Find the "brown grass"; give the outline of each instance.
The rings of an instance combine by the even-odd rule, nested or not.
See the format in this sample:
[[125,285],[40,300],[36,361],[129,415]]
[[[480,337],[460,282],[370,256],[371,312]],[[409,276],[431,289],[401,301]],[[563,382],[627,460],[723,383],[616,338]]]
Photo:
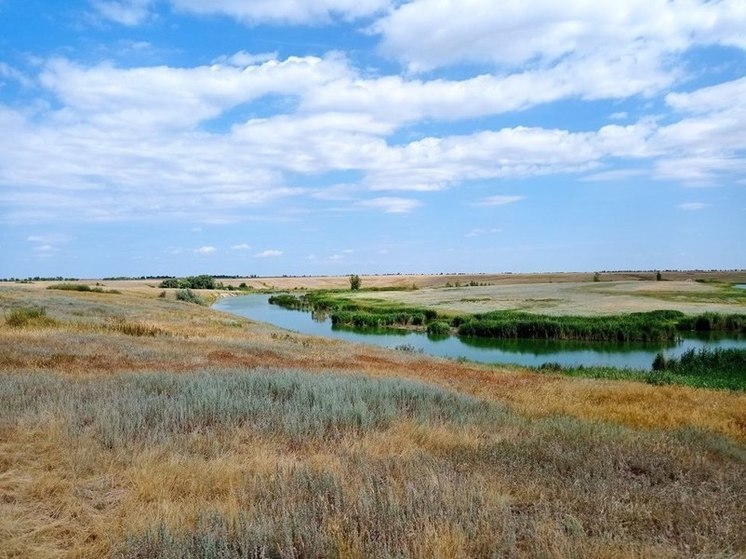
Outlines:
[[[746,440],[746,396],[736,393],[540,375],[513,368],[477,366],[303,336],[187,304],[158,298],[158,289],[139,288],[114,298],[94,293],[68,293],[1,286],[0,306],[7,309],[41,304],[52,321],[41,328],[14,328],[0,324],[0,374],[53,375],[76,381],[150,372],[189,374],[217,367],[244,371],[263,367],[415,379],[510,407],[518,418],[499,425],[399,422],[384,429],[303,444],[238,428],[198,432],[153,446],[106,448],[90,434],[71,434],[64,417],[54,415],[0,424],[0,557],[105,557],[126,549],[126,537],[138,538],[162,524],[178,539],[198,526],[207,512],[230,520],[246,514],[279,521],[317,496],[339,494],[345,509],[317,508],[323,523],[319,531],[342,557],[372,556],[377,545],[358,528],[378,526],[370,499],[382,499],[377,506],[415,507],[399,518],[389,511],[383,532],[397,538],[406,554],[417,557],[484,556],[490,545],[500,547],[506,557],[681,557],[695,555],[737,556],[746,549],[742,528],[745,521],[743,444]],[[315,493],[300,489],[301,474]]]

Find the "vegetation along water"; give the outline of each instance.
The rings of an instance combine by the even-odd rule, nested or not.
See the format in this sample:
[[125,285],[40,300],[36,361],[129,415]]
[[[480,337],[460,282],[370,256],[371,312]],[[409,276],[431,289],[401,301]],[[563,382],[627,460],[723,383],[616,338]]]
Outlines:
[[[508,363],[537,368],[550,364],[548,371],[560,371],[571,376],[593,376],[607,378],[638,378],[641,371],[649,372],[656,355],[661,352],[667,360],[676,358],[689,351],[699,351],[703,349],[740,349],[746,352],[746,338],[715,332],[679,332],[679,338],[645,342],[595,341],[508,338],[502,339],[428,334],[421,324],[420,329],[370,328],[355,329],[341,326],[322,310],[313,310],[299,298],[285,295],[273,296],[289,304],[283,306],[267,304],[271,296],[257,294],[223,299],[216,304],[216,308],[303,333],[371,344],[413,352],[420,352],[432,355],[488,363]],[[653,381],[683,380],[658,375]],[[417,314],[410,309],[400,313]],[[429,324],[441,322],[437,318]],[[672,317],[681,313],[670,313]]]

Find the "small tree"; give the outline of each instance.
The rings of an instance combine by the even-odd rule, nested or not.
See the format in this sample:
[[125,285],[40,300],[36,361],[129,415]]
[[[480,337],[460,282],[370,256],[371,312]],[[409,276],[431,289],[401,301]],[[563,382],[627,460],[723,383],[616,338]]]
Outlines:
[[662,281],[662,275],[660,271],[657,271],[656,274],[656,280],[658,281]]
[[356,274],[354,274],[349,276],[350,286],[351,290],[359,290],[361,286],[361,282],[362,284],[360,277]]

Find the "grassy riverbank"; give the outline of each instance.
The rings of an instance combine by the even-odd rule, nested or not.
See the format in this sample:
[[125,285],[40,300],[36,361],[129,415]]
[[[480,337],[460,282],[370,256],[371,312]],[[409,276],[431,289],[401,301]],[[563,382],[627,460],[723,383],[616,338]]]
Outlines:
[[648,370],[608,367],[564,367],[557,363],[546,363],[537,369],[540,372],[595,379],[624,380],[638,381],[656,385],[676,384],[701,388],[746,391],[746,349],[710,349],[704,348],[698,351],[689,350],[677,358],[665,358],[661,353],[656,357]]
[[746,547],[742,526],[746,518],[739,496],[746,492],[746,395],[738,393],[614,380],[581,379],[508,367],[487,367],[299,335],[159,295],[160,289],[130,291],[118,285],[121,294],[36,289],[24,286],[0,286],[0,556],[53,558],[260,557],[484,557],[496,552],[511,557],[633,557],[736,556]]
[[334,327],[372,328],[398,327],[402,328],[419,327],[434,335],[456,334],[472,338],[569,340],[626,342],[637,341],[644,342],[673,340],[682,333],[713,332],[746,333],[746,315],[707,313],[691,316],[678,311],[667,310],[607,316],[554,316],[512,311],[499,311],[469,315],[456,315],[439,313],[432,308],[407,306],[373,298],[350,298],[348,293],[321,291],[300,295],[283,294],[272,296],[268,302],[291,309],[309,310],[328,314]]

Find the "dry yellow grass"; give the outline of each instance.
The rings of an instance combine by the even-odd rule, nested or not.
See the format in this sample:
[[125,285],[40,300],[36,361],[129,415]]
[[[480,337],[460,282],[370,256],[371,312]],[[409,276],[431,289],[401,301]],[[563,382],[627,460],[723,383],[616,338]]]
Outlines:
[[[583,557],[680,557],[696,553],[733,555],[746,544],[736,531],[746,518],[737,496],[743,490],[744,462],[657,431],[690,427],[702,431],[704,439],[716,433],[731,439],[730,453],[742,452],[746,434],[746,396],[736,393],[540,375],[516,369],[470,365],[293,334],[189,304],[160,299],[154,288],[139,288],[120,295],[45,291],[30,287],[0,286],[0,306],[5,309],[41,304],[55,323],[14,329],[0,324],[0,375],[55,376],[78,382],[153,371],[186,376],[209,368],[254,369],[258,367],[295,368],[314,373],[363,374],[377,378],[412,378],[511,407],[523,418],[553,418],[558,415],[628,427],[622,434],[584,422],[576,439],[572,419],[547,420],[547,424],[515,419],[493,427],[479,424],[424,424],[409,420],[331,441],[313,439],[303,443],[236,428],[198,430],[159,444],[106,448],[89,431],[76,436],[56,414],[0,424],[0,558],[103,558],[123,549],[125,539],[163,525],[178,535],[193,531],[207,511],[234,519],[244,515],[288,514],[309,497],[295,485],[307,475],[309,484],[329,483],[329,494],[350,507],[340,511],[325,503],[322,531],[335,541],[340,557],[366,557],[371,548],[366,535],[355,531],[356,522],[373,522],[365,512],[377,498],[394,507],[419,502],[399,526],[392,517],[392,528],[412,557],[469,557],[499,541],[508,556]],[[442,503],[452,503],[461,518],[475,522],[470,527],[441,512]],[[154,336],[116,327],[124,323],[156,329]],[[275,487],[277,499],[268,501],[268,487]],[[294,488],[298,494],[282,494],[282,487]],[[408,521],[418,529],[407,533]],[[684,526],[690,535],[674,532]]]

